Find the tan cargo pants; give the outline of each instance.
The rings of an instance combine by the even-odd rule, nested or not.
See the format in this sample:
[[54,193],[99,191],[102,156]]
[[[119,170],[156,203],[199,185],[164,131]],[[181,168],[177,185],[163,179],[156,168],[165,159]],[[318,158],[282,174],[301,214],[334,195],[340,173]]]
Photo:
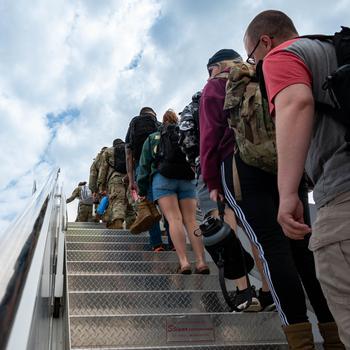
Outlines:
[[[320,237],[325,237],[325,243],[328,238],[329,244],[326,244],[317,249],[313,249],[314,253],[316,268],[316,272],[329,307],[338,326],[340,338],[347,350],[350,350],[350,191],[346,194],[342,195],[319,210],[317,219],[314,227],[313,234]],[[335,238],[338,237],[339,241]]]

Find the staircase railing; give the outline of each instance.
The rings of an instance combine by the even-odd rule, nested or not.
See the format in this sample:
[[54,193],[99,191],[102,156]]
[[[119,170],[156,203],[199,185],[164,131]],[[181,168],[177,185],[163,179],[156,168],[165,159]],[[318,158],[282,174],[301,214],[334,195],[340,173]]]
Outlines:
[[62,288],[55,288],[56,271],[59,275],[58,280],[63,280],[62,276],[62,258],[58,256],[57,249],[59,245],[58,238],[62,229],[66,224],[66,212],[65,201],[58,184],[59,169],[55,169],[50,174],[41,191],[36,191],[21,215],[16,218],[0,238],[0,350],[50,349],[51,345],[52,318],[55,295],[60,298]]

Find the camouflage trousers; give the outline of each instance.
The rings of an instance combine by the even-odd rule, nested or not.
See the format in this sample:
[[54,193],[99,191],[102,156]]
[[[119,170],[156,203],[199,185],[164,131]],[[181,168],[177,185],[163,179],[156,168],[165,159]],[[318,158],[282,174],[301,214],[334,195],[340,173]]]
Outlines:
[[109,181],[107,187],[109,198],[109,205],[105,217],[107,222],[110,223],[114,222],[116,220],[121,220],[125,221],[127,229],[134,221],[136,217],[135,211],[131,203],[130,197],[128,194],[127,187],[123,184],[122,180],[123,176],[115,175]]
[[78,222],[91,222],[93,219],[92,214],[92,210],[93,206],[91,205],[79,203],[78,208],[78,212],[77,217],[75,221]]

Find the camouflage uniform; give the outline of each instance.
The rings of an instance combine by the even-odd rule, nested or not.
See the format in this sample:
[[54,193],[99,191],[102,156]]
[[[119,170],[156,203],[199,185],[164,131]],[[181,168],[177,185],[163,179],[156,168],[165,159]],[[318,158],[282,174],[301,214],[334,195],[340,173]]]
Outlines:
[[[79,200],[78,210],[77,217],[75,221],[78,222],[89,222],[93,221],[92,213],[92,209],[93,205],[91,204],[84,204]],[[78,186],[78,187],[74,189],[71,196],[66,200],[66,204],[71,202],[78,197],[80,200],[81,186]]]
[[92,164],[90,168],[89,185],[90,190],[94,193],[98,193],[98,183],[97,185],[99,170],[101,166],[102,158],[105,148],[103,148],[97,155]]
[[98,185],[98,190],[101,192],[106,190],[109,197],[109,204],[106,215],[108,221],[107,226],[113,227],[116,222],[117,221],[122,223],[125,220],[127,228],[131,225],[135,219],[135,213],[129,201],[127,193],[127,186],[122,182],[126,174],[119,173],[111,166],[114,166],[114,148],[111,147],[106,149],[103,153],[97,181]]

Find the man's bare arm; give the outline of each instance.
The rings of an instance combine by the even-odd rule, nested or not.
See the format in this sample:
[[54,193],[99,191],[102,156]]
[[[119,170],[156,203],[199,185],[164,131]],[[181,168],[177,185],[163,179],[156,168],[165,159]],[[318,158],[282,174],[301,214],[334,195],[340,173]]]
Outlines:
[[280,196],[279,222],[288,236],[295,239],[301,238],[311,230],[303,222],[303,208],[298,196],[298,190],[302,175],[311,139],[314,120],[314,101],[311,89],[307,85],[301,84],[294,84],[281,91],[275,98],[276,124],[276,133],[278,157],[278,185]]
[[126,147],[125,149],[126,159],[127,173],[129,181],[129,186],[131,190],[133,190],[135,185],[135,175],[134,170],[135,172],[134,165],[134,161],[132,153],[132,151],[130,148]]

